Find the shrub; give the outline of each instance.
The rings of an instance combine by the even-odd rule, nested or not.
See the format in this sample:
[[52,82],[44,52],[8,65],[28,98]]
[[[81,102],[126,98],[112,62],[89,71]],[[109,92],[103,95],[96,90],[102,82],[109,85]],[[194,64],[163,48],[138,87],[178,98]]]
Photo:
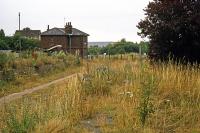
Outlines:
[[79,66],[81,64],[80,57],[78,56],[76,56],[75,63],[75,65]]
[[9,48],[9,47],[6,43],[5,41],[0,39],[0,50],[8,50]]
[[7,70],[3,70],[2,76],[2,80],[10,82],[8,81],[14,81],[15,79],[15,73],[13,69],[9,69]]
[[156,85],[156,81],[154,75],[153,75],[150,73],[142,71],[141,74],[140,78],[141,86],[139,94],[140,98],[138,110],[140,121],[142,125],[142,127],[144,127],[147,119],[154,111],[153,100],[153,94],[155,93]]
[[8,56],[4,53],[0,53],[0,70],[3,70],[4,66],[5,67],[9,60]]
[[3,129],[3,132],[7,132],[20,133],[25,133],[29,132],[34,129],[37,119],[35,118],[37,118],[35,114],[31,114],[30,111],[32,111],[27,108],[29,107],[23,107],[22,114],[22,118],[20,119],[18,119],[18,117],[16,113],[16,108],[11,108],[8,110],[9,114],[7,117],[6,122],[6,128]]

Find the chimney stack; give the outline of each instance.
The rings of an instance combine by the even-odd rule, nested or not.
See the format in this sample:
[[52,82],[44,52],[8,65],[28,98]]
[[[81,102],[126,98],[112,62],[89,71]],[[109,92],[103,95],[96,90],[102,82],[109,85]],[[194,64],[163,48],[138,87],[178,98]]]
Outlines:
[[67,22],[65,26],[65,33],[68,34],[72,34],[72,27],[71,22]]
[[49,31],[49,24],[47,27],[47,31]]

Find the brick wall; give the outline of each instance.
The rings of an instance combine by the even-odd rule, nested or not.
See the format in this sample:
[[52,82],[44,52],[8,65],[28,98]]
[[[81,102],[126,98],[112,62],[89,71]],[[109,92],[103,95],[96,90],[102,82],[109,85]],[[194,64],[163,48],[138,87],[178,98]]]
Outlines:
[[[69,36],[48,36],[45,35],[41,36],[41,46],[42,48],[47,49],[53,46],[57,45],[61,45],[63,46],[63,50],[68,51],[66,52],[70,52],[69,40]],[[79,55],[83,57],[84,56],[87,54],[87,48],[88,44],[87,40],[87,36],[71,36],[71,53],[74,54],[77,52],[75,51],[79,51]]]

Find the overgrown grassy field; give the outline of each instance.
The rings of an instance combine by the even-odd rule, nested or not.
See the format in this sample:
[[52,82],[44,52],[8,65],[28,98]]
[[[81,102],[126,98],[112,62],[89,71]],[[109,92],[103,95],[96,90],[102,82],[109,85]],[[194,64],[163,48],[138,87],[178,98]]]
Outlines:
[[78,59],[74,56],[70,55],[66,55],[63,53],[56,53],[49,55],[46,54],[48,53],[40,52],[35,52],[33,55],[32,53],[27,51],[20,54],[20,56],[16,56],[16,53],[10,53],[8,54],[0,53],[0,97],[2,97],[12,93],[23,91],[24,89],[28,89],[51,81],[56,79],[61,78],[67,75],[69,75],[78,71],[81,64],[80,60]]
[[91,132],[100,133],[98,132],[107,133],[196,133],[200,132],[200,70],[199,66],[181,65],[175,65],[171,63],[167,64],[162,63],[154,64],[151,63],[146,59],[133,58],[128,60],[114,59],[98,59],[91,61],[84,61],[84,67],[80,70],[82,74],[56,86],[52,86],[47,90],[38,92],[11,103],[3,106],[0,110],[0,126],[1,132],[13,132],[20,133],[25,132],[48,133],[64,132],[65,133],[86,133]]

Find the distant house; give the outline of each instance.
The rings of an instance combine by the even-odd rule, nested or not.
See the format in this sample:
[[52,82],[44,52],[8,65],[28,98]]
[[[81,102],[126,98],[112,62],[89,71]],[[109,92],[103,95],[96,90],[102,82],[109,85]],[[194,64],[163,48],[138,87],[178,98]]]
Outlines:
[[22,36],[23,37],[27,38],[36,39],[40,40],[40,36],[41,32],[40,30],[32,30],[29,28],[25,28],[22,30],[16,30],[15,35],[17,34]]
[[83,57],[87,55],[88,41],[88,36],[90,35],[77,29],[72,27],[71,23],[69,22],[68,24],[67,22],[65,28],[55,28],[49,29],[49,25],[46,31],[41,34],[41,47],[45,49],[48,49],[55,46],[60,45],[63,47],[59,49],[61,49],[69,53],[74,54],[76,53]]

